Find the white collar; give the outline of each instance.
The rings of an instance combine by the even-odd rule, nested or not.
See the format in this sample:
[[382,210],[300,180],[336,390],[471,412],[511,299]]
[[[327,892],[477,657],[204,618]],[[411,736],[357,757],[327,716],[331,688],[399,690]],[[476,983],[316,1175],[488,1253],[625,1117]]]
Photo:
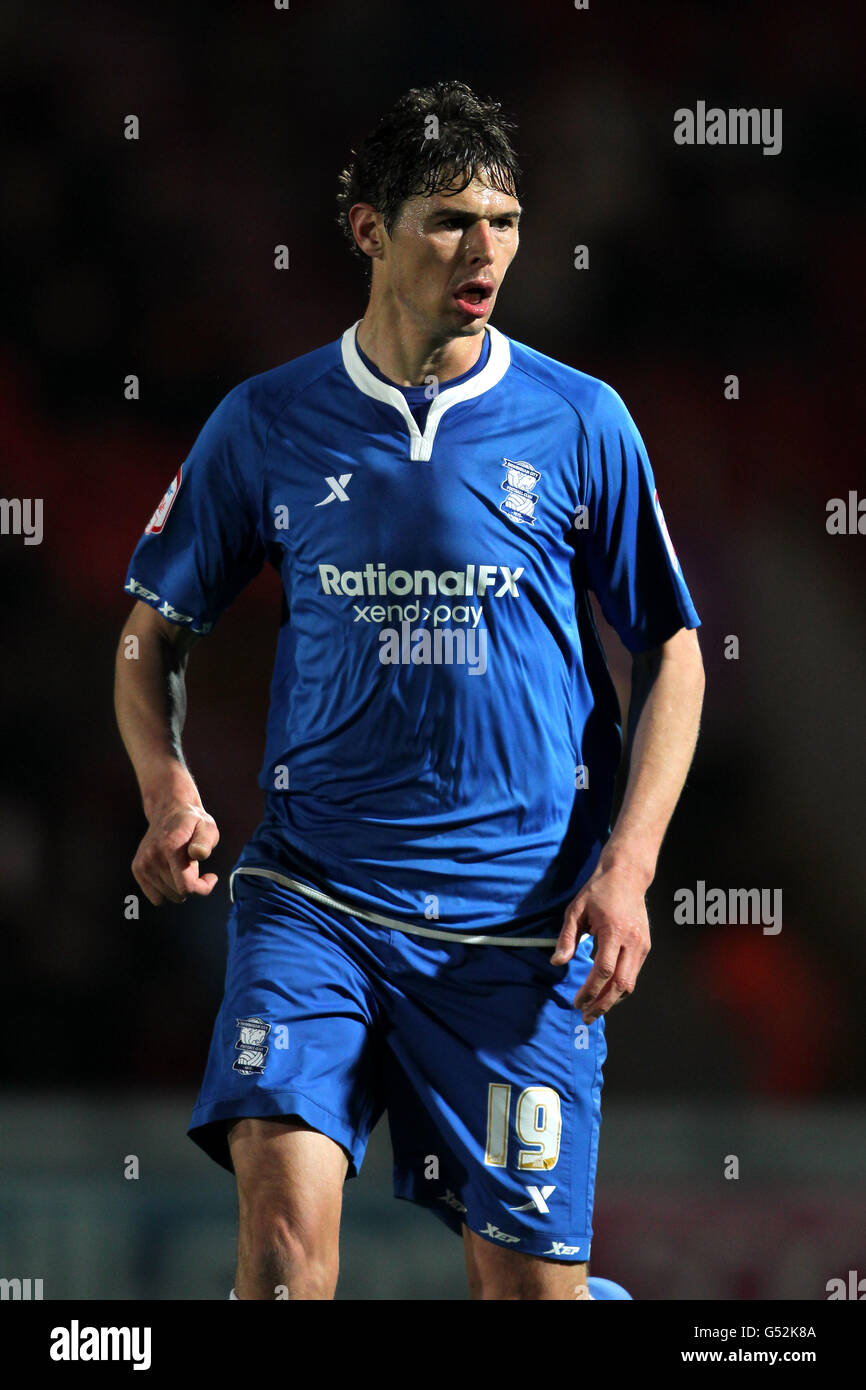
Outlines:
[[426,417],[425,430],[421,432],[401,390],[375,376],[364,363],[357,348],[355,337],[360,319],[343,333],[341,341],[342,357],[345,368],[354,385],[365,394],[396,408],[403,418],[409,431],[411,460],[426,461],[430,459],[436,432],[444,412],[452,406],[475,397],[490,389],[500,381],[510,365],[510,348],[508,339],[489,323],[486,328],[490,336],[490,350],[487,362],[481,370],[458,386],[450,387],[445,383],[432,400]]

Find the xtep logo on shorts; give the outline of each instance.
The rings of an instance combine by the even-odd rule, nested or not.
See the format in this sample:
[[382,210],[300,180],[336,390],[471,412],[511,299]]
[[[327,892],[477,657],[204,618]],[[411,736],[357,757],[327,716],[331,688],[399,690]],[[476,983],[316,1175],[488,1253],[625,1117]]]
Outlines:
[[237,1019],[236,1026],[239,1031],[239,1037],[235,1044],[235,1048],[240,1053],[233,1063],[233,1069],[245,1075],[262,1074],[269,1049],[264,1041],[270,1031],[270,1025],[257,1017]]
[[480,1234],[510,1245],[520,1243],[521,1237],[515,1236],[504,1232],[497,1226],[488,1221],[484,1229]]
[[505,499],[500,505],[500,510],[515,522],[535,524],[534,510],[538,499],[534,493],[534,489],[542,475],[526,461],[514,461],[503,457],[502,464],[506,469],[506,477],[500,486],[508,493]]
[[547,1200],[555,1190],[555,1186],[544,1186],[540,1189],[536,1186],[527,1185],[526,1189],[531,1199],[528,1203],[508,1208],[513,1211],[526,1211],[535,1209],[544,1214],[549,1214],[549,1208]]
[[438,1198],[454,1210],[461,1214],[466,1214],[467,1208],[451,1190],[447,1189],[445,1193]]
[[367,563],[362,570],[341,571],[336,564],[319,563],[318,569],[323,593],[354,597],[365,596],[411,595],[484,596],[490,589],[495,599],[507,595],[519,597],[517,582],[524,572],[523,565],[512,570],[509,566],[488,564],[470,564],[462,571],[450,570],[436,572],[429,570],[389,570],[381,563]]

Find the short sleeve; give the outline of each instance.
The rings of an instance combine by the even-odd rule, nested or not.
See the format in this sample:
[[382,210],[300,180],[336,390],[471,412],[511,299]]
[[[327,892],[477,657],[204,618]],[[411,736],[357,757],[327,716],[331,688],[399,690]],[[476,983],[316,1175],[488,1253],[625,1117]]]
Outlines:
[[262,568],[267,552],[261,536],[260,512],[262,441],[253,420],[248,387],[242,383],[224,398],[206,422],[191,451],[171,481],[132,555],[124,586],[128,595],[151,604],[165,617],[200,634],[209,632],[223,611]]
[[605,617],[633,655],[661,645],[682,628],[695,628],[701,625],[664,519],[650,462],[642,439],[623,401],[613,389],[603,383],[594,414],[585,436],[586,460],[582,522],[576,528],[589,587],[595,592]]

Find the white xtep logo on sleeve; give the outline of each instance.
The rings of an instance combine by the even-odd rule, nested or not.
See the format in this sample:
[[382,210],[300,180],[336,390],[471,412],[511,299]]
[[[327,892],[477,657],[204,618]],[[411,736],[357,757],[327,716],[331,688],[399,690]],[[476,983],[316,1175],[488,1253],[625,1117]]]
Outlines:
[[550,1213],[547,1200],[555,1190],[555,1186],[544,1186],[540,1189],[535,1186],[527,1185],[526,1189],[530,1196],[531,1202],[508,1209],[515,1211],[523,1211],[535,1209],[544,1214]]
[[332,502],[335,498],[343,502],[350,500],[345,490],[346,485],[352,476],[351,472],[346,474],[340,475],[339,479],[329,476],[325,479],[330,488],[329,494],[321,501],[315,505],[318,507]]

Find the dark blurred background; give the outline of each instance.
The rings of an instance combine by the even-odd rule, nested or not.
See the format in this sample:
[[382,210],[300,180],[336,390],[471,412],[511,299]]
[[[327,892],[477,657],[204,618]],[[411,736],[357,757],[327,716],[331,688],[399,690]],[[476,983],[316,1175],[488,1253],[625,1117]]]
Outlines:
[[[43,543],[0,535],[4,731],[0,785],[0,909],[4,946],[3,1162],[8,1176],[0,1275],[53,1273],[46,1297],[224,1297],[231,1285],[232,1182],[183,1139],[223,986],[228,871],[262,813],[257,784],[280,599],[276,575],[262,574],[192,654],[185,752],[221,833],[212,898],[125,917],[131,861],[145,827],[133,777],[115,728],[111,694],[115,644],[131,603],[121,587],[136,540],[207,416],[235,383],[334,339],[364,311],[364,279],[335,223],[336,174],[377,117],[408,87],[457,76],[516,116],[523,169],[521,244],[493,316],[509,336],[613,384],[644,435],[682,568],[700,614],[707,689],[700,745],[649,896],[654,946],[633,999],[611,1019],[596,1217],[596,1272],[633,1284],[636,1297],[825,1297],[824,1282],[866,1262],[864,1123],[866,908],[863,841],[866,538],[826,532],[827,500],[866,488],[864,475],[862,61],[853,5],[604,2],[410,6],[391,0],[261,3],[192,0],[183,6],[65,5],[49,12],[10,2],[0,8],[2,335],[0,342],[0,490],[5,498],[44,498]],[[459,1245],[426,1216],[388,1200],[387,1143],[380,1128],[360,1182],[347,1188],[347,1235],[364,1277],[344,1276],[343,1297],[461,1297]],[[784,927],[676,925],[672,894],[702,879],[709,886],[782,889]],[[674,110],[706,106],[783,108],[783,148],[675,145]],[[213,1193],[196,1229],[219,1229],[225,1268],[166,1271],[152,1251],[190,1191]],[[130,1209],[121,1158],[140,1149],[153,1136],[148,1215],[140,1227],[104,1217],[102,1244],[84,1210]],[[73,1266],[33,1234],[54,1205],[90,1231],[91,1264]],[[609,632],[610,662],[625,697],[628,662]],[[741,1157],[740,1179],[722,1179],[727,1154]],[[274,246],[289,246],[290,270],[274,269]],[[589,246],[589,269],[574,270],[575,245]],[[140,377],[140,399],[124,399],[126,375]],[[128,115],[140,118],[140,139],[123,139]],[[739,400],[724,398],[728,375],[739,377]],[[739,659],[725,659],[728,636],[739,637]]]

